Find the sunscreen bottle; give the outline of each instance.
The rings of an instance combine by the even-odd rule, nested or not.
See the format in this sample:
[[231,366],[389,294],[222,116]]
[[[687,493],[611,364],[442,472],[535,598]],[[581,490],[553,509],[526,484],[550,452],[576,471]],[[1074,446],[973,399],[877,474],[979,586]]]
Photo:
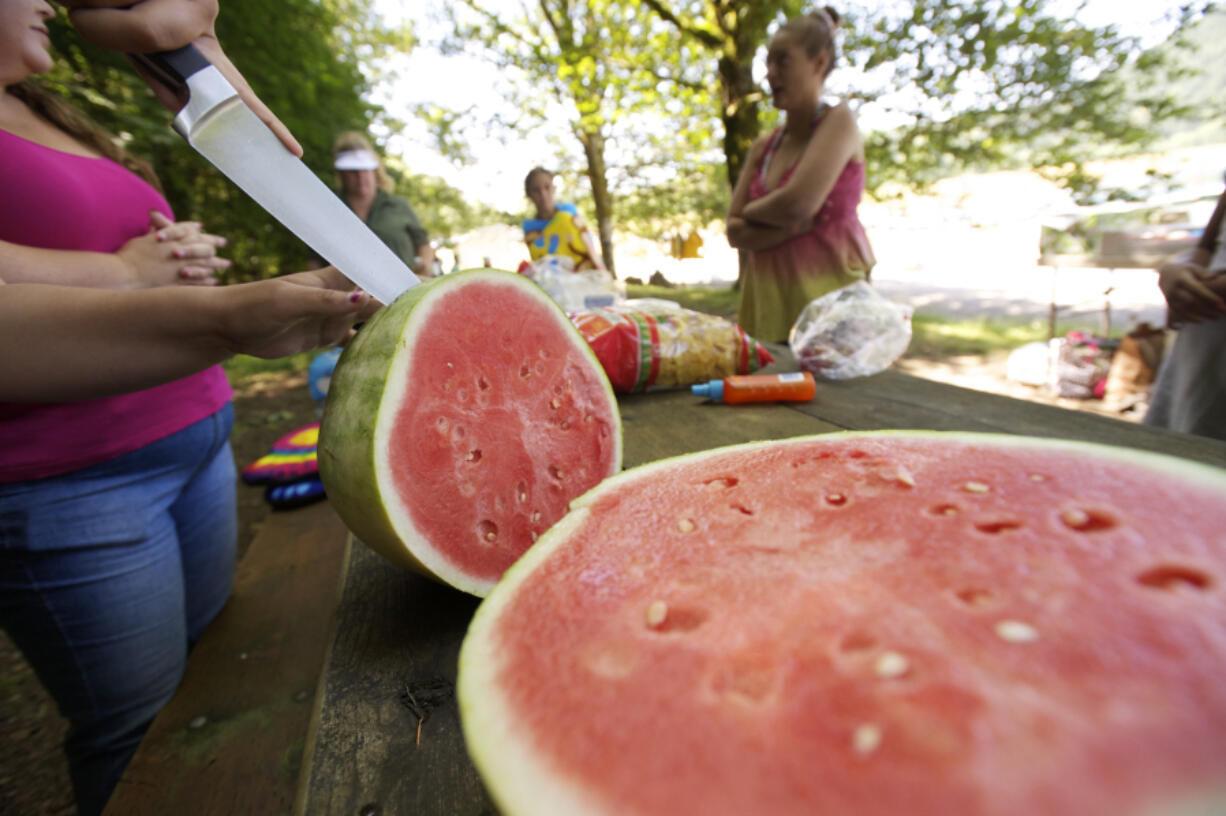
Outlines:
[[739,375],[690,386],[694,395],[708,397],[713,400],[732,404],[754,402],[794,401],[808,401],[814,397],[816,389],[814,378],[810,372],[757,375]]

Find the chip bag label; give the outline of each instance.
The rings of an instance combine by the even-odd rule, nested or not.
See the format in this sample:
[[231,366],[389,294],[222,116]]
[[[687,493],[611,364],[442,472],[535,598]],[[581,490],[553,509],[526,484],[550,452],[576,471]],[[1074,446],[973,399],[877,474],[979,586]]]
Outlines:
[[668,301],[638,300],[607,308],[591,309],[571,313],[570,318],[593,350],[617,393],[638,393],[653,387],[680,387],[733,375],[751,373],[774,361],[770,352],[733,322],[726,319],[686,309]]

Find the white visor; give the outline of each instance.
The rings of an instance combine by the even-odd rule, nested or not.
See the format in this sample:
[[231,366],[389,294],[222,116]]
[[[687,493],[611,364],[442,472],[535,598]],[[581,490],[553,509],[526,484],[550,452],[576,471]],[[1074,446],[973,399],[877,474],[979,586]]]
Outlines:
[[365,150],[356,150],[352,151],[344,151],[336,155],[334,165],[335,170],[371,170],[379,168],[379,161],[373,153]]

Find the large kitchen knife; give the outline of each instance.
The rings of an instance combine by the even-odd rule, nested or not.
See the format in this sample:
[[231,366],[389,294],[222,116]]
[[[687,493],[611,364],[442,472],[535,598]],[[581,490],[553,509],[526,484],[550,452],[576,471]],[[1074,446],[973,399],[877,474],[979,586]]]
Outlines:
[[270,214],[347,277],[386,305],[419,281],[411,271],[302,161],[293,155],[241,99],[234,87],[193,45],[174,50],[132,58],[188,101],[173,120],[173,129]]

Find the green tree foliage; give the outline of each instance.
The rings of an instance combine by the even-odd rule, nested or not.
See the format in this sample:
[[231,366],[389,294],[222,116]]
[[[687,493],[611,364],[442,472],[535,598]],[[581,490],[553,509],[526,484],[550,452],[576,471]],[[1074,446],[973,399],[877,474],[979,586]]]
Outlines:
[[734,185],[741,171],[746,154],[760,130],[760,105],[764,94],[753,78],[753,64],[756,53],[766,43],[768,28],[780,18],[799,13],[807,4],[798,0],[636,0],[678,31],[684,44],[695,49],[703,74],[710,78],[717,78],[719,114],[723,132],[723,149],[729,185]]
[[[363,98],[369,86],[359,67],[359,58],[376,56],[395,35],[370,24],[370,0],[281,0],[277,3],[224,3],[216,31],[228,54],[264,102],[280,117],[303,145],[305,162],[323,179],[332,182],[330,145],[337,131],[367,128],[378,112]],[[52,42],[59,60],[44,82],[80,107],[106,129],[119,137],[130,152],[152,161],[178,218],[202,221],[209,230],[229,238],[227,254],[235,263],[225,276],[228,282],[256,279],[302,268],[308,254],[305,246],[242,193],[169,129],[172,114],[161,106],[123,57],[82,43],[61,11],[51,23]]]
[[[515,17],[499,16],[482,0],[462,0],[451,7],[456,35],[449,45],[456,52],[478,42],[490,62],[524,79],[525,93],[515,100],[522,116],[504,124],[510,129],[565,127],[582,153],[581,164],[592,199],[605,262],[613,267],[614,188],[628,195],[637,189],[685,177],[701,164],[700,154],[710,146],[698,127],[676,127],[709,107],[705,85],[685,77],[684,62],[669,31],[644,8],[628,0],[543,0],[522,6],[522,13]],[[456,132],[455,118],[432,110],[430,120],[440,122],[440,144],[454,153],[461,148],[447,139]],[[669,122],[642,114],[666,112]]]
[[[884,0],[838,5],[842,14],[843,66],[851,65],[864,85],[846,87],[837,69],[830,88],[860,108],[870,104],[892,116],[894,126],[869,134],[869,183],[878,186],[892,181],[912,186],[964,169],[1004,166],[1047,166],[1059,168],[1067,182],[1085,181],[1080,162],[1106,145],[1138,146],[1154,136],[1157,124],[1184,110],[1169,92],[1169,62],[1159,54],[1143,53],[1136,38],[1121,35],[1115,26],[1091,27],[1058,13],[1050,0]],[[779,22],[814,5],[786,0],[637,0],[675,27],[684,40],[699,47],[708,73],[719,78],[725,159],[733,182],[760,127],[762,91],[752,77],[754,58]],[[1185,25],[1203,13],[1204,5],[1180,9],[1178,25]],[[1122,78],[1125,67],[1133,68],[1125,96]]]

